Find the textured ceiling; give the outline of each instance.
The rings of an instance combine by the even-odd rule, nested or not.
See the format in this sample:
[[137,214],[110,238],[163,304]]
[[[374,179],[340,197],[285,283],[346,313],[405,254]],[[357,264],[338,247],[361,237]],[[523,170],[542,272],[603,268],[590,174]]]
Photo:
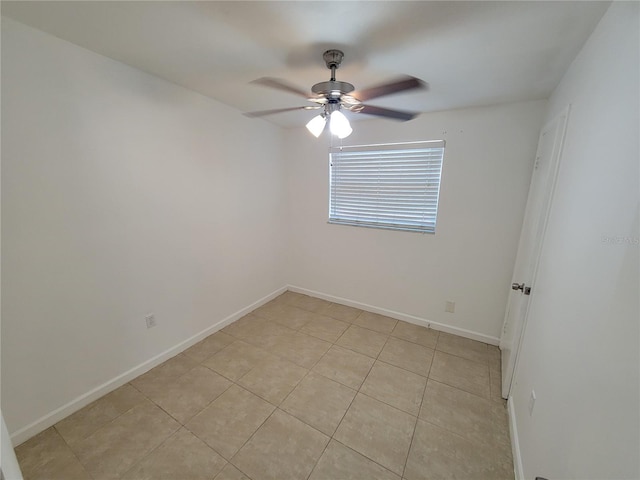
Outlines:
[[[155,1],[131,2],[60,2],[2,1],[2,14],[81,46],[164,78],[244,111],[251,111],[305,105],[305,100],[286,93],[251,84],[251,80],[265,76],[280,77],[308,91],[312,84],[330,79],[321,54],[328,48],[341,48],[346,54],[338,73],[336,79],[351,82],[359,89],[391,79],[400,74],[412,75],[429,82],[430,90],[398,94],[370,101],[372,105],[424,112],[508,102],[547,98],[607,8],[610,2],[514,1],[510,2],[344,1],[173,2]],[[301,111],[270,116],[265,119],[282,126],[299,126],[313,116],[312,112]]]

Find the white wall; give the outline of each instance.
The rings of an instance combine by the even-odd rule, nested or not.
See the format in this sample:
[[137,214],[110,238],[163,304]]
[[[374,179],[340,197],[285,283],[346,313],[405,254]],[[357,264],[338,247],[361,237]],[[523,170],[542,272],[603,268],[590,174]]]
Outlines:
[[[217,102],[5,18],[2,27],[2,410],[11,433],[20,430],[104,383],[188,339],[286,285],[282,263],[282,234],[285,202],[280,130],[267,123],[246,119],[240,113]],[[148,331],[143,318],[149,312],[155,313],[158,325]]]
[[[344,141],[344,145],[443,139],[447,141],[443,169],[436,235],[382,230],[327,224],[328,206],[328,140],[326,134],[318,140],[300,128],[286,133],[291,226],[289,252],[289,282],[295,286],[453,327],[457,332],[496,343],[500,335],[539,131],[546,106],[545,100],[426,114],[411,122],[403,123],[376,119],[354,123],[354,133]],[[444,313],[447,300],[456,302],[456,313]]]
[[[549,120],[569,103],[571,108],[559,176],[525,335],[511,398],[525,478],[532,479],[537,475],[552,479],[640,478],[639,455],[640,410],[639,251],[639,131],[639,70],[639,3],[629,2],[612,5],[550,99]],[[531,417],[527,406],[532,388],[538,399]]]

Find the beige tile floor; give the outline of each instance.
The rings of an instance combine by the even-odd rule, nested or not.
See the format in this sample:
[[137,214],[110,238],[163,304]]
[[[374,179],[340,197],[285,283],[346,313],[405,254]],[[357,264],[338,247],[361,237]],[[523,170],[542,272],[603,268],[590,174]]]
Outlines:
[[496,347],[304,295],[288,292],[180,354],[93,403],[16,448],[16,452],[26,479],[230,480],[303,479],[315,480],[378,479],[513,479],[513,472],[505,404],[500,397],[500,352]]

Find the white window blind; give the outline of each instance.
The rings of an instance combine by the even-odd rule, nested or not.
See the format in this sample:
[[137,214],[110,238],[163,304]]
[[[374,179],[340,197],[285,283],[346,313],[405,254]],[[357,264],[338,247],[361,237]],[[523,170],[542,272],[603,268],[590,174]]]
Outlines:
[[407,143],[334,147],[330,149],[330,191],[329,222],[340,224],[431,233],[435,232],[441,174],[445,142],[441,140]]

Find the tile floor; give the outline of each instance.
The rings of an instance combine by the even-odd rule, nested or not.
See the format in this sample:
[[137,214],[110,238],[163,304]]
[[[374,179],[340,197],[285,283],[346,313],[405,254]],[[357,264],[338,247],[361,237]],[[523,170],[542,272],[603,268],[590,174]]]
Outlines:
[[496,347],[304,295],[288,292],[173,358],[91,404],[16,448],[25,479],[71,480],[90,479],[164,480],[301,479],[317,480],[376,479],[513,479],[506,407],[500,396],[500,352]]

